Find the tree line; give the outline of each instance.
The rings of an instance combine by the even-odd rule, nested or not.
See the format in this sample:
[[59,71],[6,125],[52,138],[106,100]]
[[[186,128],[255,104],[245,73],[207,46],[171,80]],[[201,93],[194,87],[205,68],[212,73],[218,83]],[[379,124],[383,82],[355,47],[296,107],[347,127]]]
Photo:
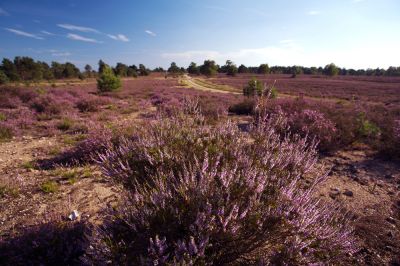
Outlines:
[[[4,84],[8,82],[33,81],[63,79],[70,79],[77,78],[81,79],[98,77],[108,65],[100,59],[97,70],[95,70],[88,64],[84,67],[84,71],[82,71],[71,62],[61,63],[57,62],[53,62],[49,65],[47,62],[37,61],[29,57],[23,57],[17,56],[12,60],[5,58],[2,61],[0,67],[0,84]],[[149,75],[152,71],[142,64],[128,66],[122,63],[118,63],[112,69],[115,75],[122,77],[133,77]]]
[[[225,65],[219,66],[214,60],[205,60],[203,65],[198,66],[193,61],[186,70],[190,74],[198,75],[200,74],[208,76],[212,76],[218,73],[226,73],[227,75],[234,76],[239,73],[264,74],[290,74],[294,77],[301,74],[312,75],[321,75],[334,76],[338,75],[365,76],[400,76],[400,67],[394,67],[392,66],[387,69],[380,68],[372,69],[351,69],[341,68],[332,63],[327,65],[324,67],[285,66],[274,66],[270,67],[267,63],[256,66],[246,66],[242,64],[238,67],[230,60],[226,61]],[[174,64],[176,70],[179,69],[174,62],[171,66]]]
[[[312,75],[322,75],[333,76],[340,75],[363,76],[400,76],[400,67],[394,67],[392,66],[387,69],[380,68],[372,69],[351,69],[341,68],[332,63],[322,67],[286,66],[270,66],[265,63],[258,66],[246,66],[242,64],[239,67],[230,60],[226,61],[225,65],[220,66],[213,60],[205,60],[201,66],[193,62],[186,68],[180,67],[173,61],[170,66],[166,71],[161,66],[151,70],[142,64],[129,66],[122,63],[117,63],[115,67],[110,67],[116,76],[123,77],[131,77],[144,76],[148,75],[152,72],[166,72],[174,76],[186,73],[197,75],[213,76],[219,73],[224,73],[231,76],[234,76],[239,73],[264,74],[290,74],[294,77],[301,74]],[[40,61],[36,61],[29,57],[23,57],[17,56],[12,60],[4,58],[0,67],[0,84],[19,81],[32,81],[62,79],[80,78],[81,79],[98,77],[108,65],[103,61],[99,59],[97,72],[89,65],[85,65],[83,72],[71,62],[62,63],[54,62],[50,64]]]

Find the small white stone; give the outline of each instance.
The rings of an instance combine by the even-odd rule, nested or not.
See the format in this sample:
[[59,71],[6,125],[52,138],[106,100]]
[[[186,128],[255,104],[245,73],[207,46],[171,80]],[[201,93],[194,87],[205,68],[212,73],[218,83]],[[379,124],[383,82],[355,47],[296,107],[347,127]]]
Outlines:
[[77,210],[73,210],[71,214],[68,216],[69,220],[73,221],[77,219],[78,219],[79,215],[78,211]]

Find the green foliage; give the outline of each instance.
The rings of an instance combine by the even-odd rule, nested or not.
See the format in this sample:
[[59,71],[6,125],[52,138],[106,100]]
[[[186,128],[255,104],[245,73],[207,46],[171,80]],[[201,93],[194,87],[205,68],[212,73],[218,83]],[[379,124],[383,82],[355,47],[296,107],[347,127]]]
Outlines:
[[188,73],[194,75],[198,75],[200,74],[200,70],[198,66],[195,64],[197,63],[191,62],[187,70]]
[[85,73],[84,73],[86,78],[89,78],[93,76],[92,70],[93,71],[91,66],[88,64],[86,64],[84,70],[85,68]]
[[276,99],[278,96],[278,92],[277,88],[273,86],[270,90],[269,93],[269,97],[272,99]]
[[106,66],[103,71],[100,77],[97,81],[97,87],[100,92],[107,92],[116,90],[120,88],[121,86],[121,81],[119,77],[115,76],[111,68],[107,66]]
[[0,125],[0,142],[3,141],[5,141],[11,139],[13,136],[13,132],[11,128],[3,125],[1,123]]
[[205,60],[203,65],[200,68],[200,73],[209,77],[212,76],[216,75],[218,72],[218,67],[215,62],[216,61],[210,60]]
[[98,71],[99,75],[103,74],[104,69],[109,66],[104,62],[101,60],[99,60],[98,64],[99,68],[98,66]]
[[258,69],[258,74],[268,74],[270,71],[268,64],[261,64]]
[[248,73],[249,71],[247,67],[245,65],[241,64],[238,69],[238,73]]
[[122,63],[117,63],[116,68],[115,66],[115,71],[114,71],[116,75],[122,77],[126,77],[128,74],[128,66]]
[[138,71],[140,76],[148,76],[150,74],[150,70],[143,65],[144,64],[139,64],[139,68]]
[[19,192],[19,190],[17,188],[4,185],[0,184],[0,199],[5,198],[7,196],[17,197]]
[[228,60],[227,59],[226,64],[224,67],[226,71],[226,74],[230,76],[234,76],[238,73],[238,69],[237,67],[232,61]]
[[13,62],[10,60],[6,58],[4,58],[2,62],[2,70],[6,76],[7,76],[10,81],[19,81],[20,79],[20,77],[17,71],[17,69]]
[[72,120],[68,118],[64,118],[62,121],[57,124],[57,129],[64,131],[66,131],[72,128],[73,124],[74,124]]
[[361,114],[358,120],[359,124],[358,133],[361,137],[366,138],[376,138],[380,135],[381,131],[379,127],[377,125],[370,121],[365,118],[365,114]]
[[22,167],[25,169],[29,169],[27,170],[31,169],[34,169],[35,167],[35,166],[34,162],[30,161],[26,161],[28,162],[24,162],[22,165]]
[[339,69],[335,64],[331,63],[331,64],[325,66],[324,70],[324,74],[330,76],[335,76],[339,74]]
[[181,73],[181,71],[179,67],[177,66],[175,62],[172,62],[170,66],[167,71],[172,74],[177,74]]
[[57,192],[58,188],[58,184],[54,181],[52,181],[48,180],[50,181],[45,181],[45,182],[41,184],[40,189],[45,193],[53,193]]
[[9,82],[9,80],[5,73],[4,72],[0,70],[0,85],[1,85],[5,84]]
[[5,121],[7,117],[6,116],[5,114],[1,113],[0,114],[0,122]]
[[247,87],[246,85],[243,89],[243,94],[246,96],[257,96],[255,95],[261,96],[263,92],[263,87],[262,83],[258,80],[254,78],[248,82]]

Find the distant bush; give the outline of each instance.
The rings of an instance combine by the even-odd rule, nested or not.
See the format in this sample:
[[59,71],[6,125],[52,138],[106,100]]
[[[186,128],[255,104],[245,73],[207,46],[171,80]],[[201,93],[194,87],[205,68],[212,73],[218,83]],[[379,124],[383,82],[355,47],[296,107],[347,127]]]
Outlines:
[[57,125],[57,129],[64,131],[66,131],[72,128],[74,124],[72,120],[67,118],[65,118],[61,120]]
[[37,112],[38,113],[44,113],[52,115],[57,115],[61,113],[61,106],[56,103],[52,97],[48,96],[41,96],[34,99],[31,104],[31,108]]
[[121,86],[121,79],[115,75],[110,67],[106,66],[105,66],[102,73],[97,81],[97,87],[100,92],[107,92],[116,90],[120,88]]
[[84,99],[80,99],[76,104],[77,109],[78,108],[80,112],[94,112],[98,110],[98,106],[99,102],[95,100]]
[[324,70],[323,70],[325,75],[331,76],[335,76],[339,74],[339,69],[335,64],[331,63],[331,64],[325,66]]
[[246,85],[243,89],[243,95],[248,96],[257,96],[255,95],[261,96],[263,93],[263,86],[261,82],[261,81],[258,80],[254,78],[248,82],[247,87]]
[[361,113],[358,120],[359,124],[358,134],[363,138],[371,139],[372,138],[377,138],[380,134],[380,130],[378,126],[365,118],[365,114]]
[[[336,208],[311,197],[313,189],[323,176],[316,165],[316,152],[313,145],[309,146],[304,139],[287,137],[283,138],[275,132],[276,121],[260,119],[258,124],[250,129],[249,135],[243,135],[234,123],[228,122],[211,127],[203,123],[204,118],[191,109],[191,116],[178,115],[169,119],[160,120],[142,129],[129,138],[123,138],[116,147],[111,147],[100,156],[99,163],[105,175],[123,184],[127,191],[120,206],[110,211],[110,218],[93,237],[86,259],[91,265],[106,261],[118,265],[130,264],[191,265],[254,264],[258,263],[282,265],[332,263],[346,254],[354,251],[355,247],[345,218]],[[304,187],[301,180],[305,176],[310,178],[310,186]]]
[[271,99],[275,99],[278,98],[278,89],[274,86],[272,86],[269,91],[269,96]]
[[6,76],[4,72],[0,70],[0,85],[2,85],[8,83],[9,81],[8,77]]

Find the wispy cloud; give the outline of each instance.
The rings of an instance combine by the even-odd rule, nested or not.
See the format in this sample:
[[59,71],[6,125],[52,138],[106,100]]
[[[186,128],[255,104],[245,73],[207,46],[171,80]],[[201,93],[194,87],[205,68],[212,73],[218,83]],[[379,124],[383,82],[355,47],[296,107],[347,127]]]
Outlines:
[[41,40],[45,39],[37,35],[30,33],[19,30],[14,29],[10,28],[5,28],[5,30],[6,30],[20,36],[28,37],[40,40]]
[[77,31],[89,33],[89,32],[96,33],[101,33],[98,30],[93,28],[80,26],[68,24],[57,24],[57,26],[65,29],[73,31]]
[[146,33],[154,37],[157,35],[153,32],[149,30],[145,30],[145,34]]
[[3,9],[1,7],[0,9],[0,16],[9,16],[9,13]]
[[316,10],[311,10],[306,13],[311,16],[319,15],[320,13],[320,11]]
[[218,63],[222,63],[229,59],[237,63],[242,63],[248,65],[256,65],[262,63],[268,63],[282,65],[300,64],[305,59],[304,50],[298,46],[292,46],[272,45],[267,47],[255,48],[249,48],[232,51],[224,51],[224,52],[212,50],[199,50],[187,51],[172,53],[162,53],[160,57],[167,59],[173,60],[179,64],[186,65],[193,61],[200,63],[206,59],[214,60]]
[[53,51],[52,56],[57,57],[67,57],[71,55],[71,53],[67,52],[54,52]]
[[40,32],[46,35],[56,35],[54,34],[44,30],[41,30]]
[[110,34],[107,34],[108,37],[115,40],[119,41],[128,42],[130,41],[125,35],[121,34],[114,35]]
[[103,43],[95,39],[83,37],[83,36],[76,34],[69,33],[66,37],[72,40],[87,42],[94,43]]

